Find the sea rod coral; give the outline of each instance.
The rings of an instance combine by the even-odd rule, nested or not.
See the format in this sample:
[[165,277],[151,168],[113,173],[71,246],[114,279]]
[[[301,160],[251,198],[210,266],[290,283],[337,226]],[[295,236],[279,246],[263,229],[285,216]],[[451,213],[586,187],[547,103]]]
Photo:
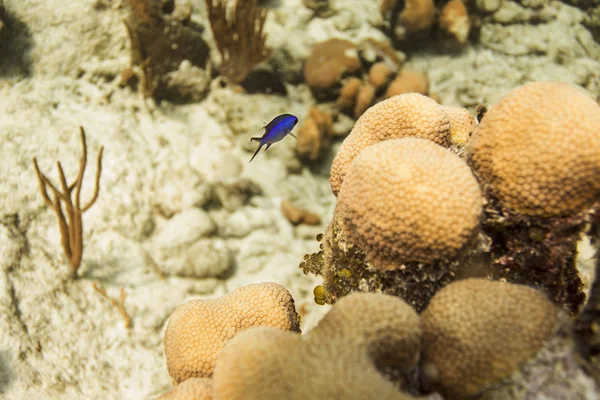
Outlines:
[[232,14],[228,12],[228,2],[224,0],[205,0],[213,36],[222,58],[221,65],[219,69],[220,74],[230,82],[236,84],[241,83],[255,65],[267,59],[271,53],[266,46],[266,34],[263,30],[267,15],[267,10],[258,8],[256,0],[236,1]]
[[[82,214],[94,204],[98,196],[100,187],[100,178],[102,170],[102,157],[104,146],[100,147],[97,158],[95,185],[94,191],[89,201],[83,207],[80,202],[80,197],[83,179],[87,161],[87,145],[84,128],[80,126],[80,138],[82,146],[82,155],[80,159],[77,177],[71,184],[67,182],[61,163],[57,160],[57,167],[61,191],[39,169],[37,159],[33,158],[35,172],[39,182],[41,194],[45,202],[55,213],[57,217],[63,251],[70,264],[72,277],[76,278],[81,263],[83,252],[83,229]],[[53,199],[48,195],[47,187],[52,191]]]

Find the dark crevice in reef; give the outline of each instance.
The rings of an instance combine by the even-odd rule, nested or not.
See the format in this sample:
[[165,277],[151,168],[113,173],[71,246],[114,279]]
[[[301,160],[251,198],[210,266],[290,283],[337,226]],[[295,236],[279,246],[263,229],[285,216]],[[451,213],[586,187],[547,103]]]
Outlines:
[[573,314],[577,313],[585,300],[582,282],[578,274],[576,265],[577,243],[590,220],[591,215],[589,211],[562,218],[545,219],[521,216],[501,207],[489,193],[481,229],[491,238],[491,254],[490,277],[495,280],[504,279],[510,282],[524,284],[536,287],[546,292],[553,301]]
[[[592,376],[600,383],[600,279],[600,255],[597,250],[595,261],[595,278],[593,283],[588,301],[583,311],[575,322],[574,330],[578,348],[583,358],[589,361]],[[600,212],[597,211],[591,215],[592,222],[589,232],[596,249],[600,249]]]
[[319,304],[333,304],[340,298],[354,291],[358,291],[382,293],[396,296],[401,298],[420,312],[427,306],[432,296],[441,288],[456,279],[462,269],[464,259],[452,261],[427,264],[414,262],[407,263],[397,270],[382,271],[375,268],[366,262],[364,253],[357,247],[347,243],[338,225],[333,221],[325,235],[319,235],[318,240],[322,242],[320,251],[306,256],[300,266],[304,272],[322,276],[324,285],[315,287],[315,301]]
[[9,78],[26,77],[31,75],[31,70],[32,62],[29,56],[29,53],[34,44],[28,27],[3,6],[3,2],[0,0],[0,77],[5,78]]

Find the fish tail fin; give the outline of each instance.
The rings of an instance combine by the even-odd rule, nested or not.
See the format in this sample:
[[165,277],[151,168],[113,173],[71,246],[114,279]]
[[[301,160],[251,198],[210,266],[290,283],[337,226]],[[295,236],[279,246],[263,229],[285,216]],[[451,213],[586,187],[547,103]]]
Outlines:
[[261,137],[253,137],[249,140],[252,141],[259,141],[263,138]]
[[257,149],[256,151],[250,160],[249,163],[253,160],[260,150],[262,146],[261,144]]

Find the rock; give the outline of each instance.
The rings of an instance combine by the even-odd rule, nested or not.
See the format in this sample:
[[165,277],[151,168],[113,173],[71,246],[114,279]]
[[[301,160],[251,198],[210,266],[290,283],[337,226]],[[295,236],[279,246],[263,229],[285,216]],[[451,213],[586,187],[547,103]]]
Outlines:
[[190,208],[173,216],[162,228],[154,239],[155,243],[161,248],[170,249],[186,245],[210,234],[213,233],[216,227],[209,215],[204,211],[198,208]]

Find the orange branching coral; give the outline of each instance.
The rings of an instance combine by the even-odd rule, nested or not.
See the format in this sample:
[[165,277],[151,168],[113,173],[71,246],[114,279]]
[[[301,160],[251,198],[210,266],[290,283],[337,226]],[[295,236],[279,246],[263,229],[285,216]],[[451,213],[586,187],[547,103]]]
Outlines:
[[125,307],[125,303],[126,293],[124,287],[120,287],[120,295],[118,300],[115,298],[108,296],[106,289],[98,284],[97,282],[93,282],[92,285],[93,289],[112,304],[115,308],[122,316],[124,320],[124,325],[126,329],[131,329],[131,318]]
[[222,58],[222,62],[219,73],[233,83],[241,83],[255,65],[267,59],[270,53],[266,46],[266,35],[263,31],[264,25],[267,15],[267,10],[258,8],[255,0],[245,0],[237,1],[233,13],[228,18],[228,9],[227,0],[205,0],[207,6],[209,18],[214,38]]
[[[35,157],[33,159],[34,168],[38,179],[42,196],[46,204],[56,212],[60,231],[61,242],[65,255],[69,261],[73,277],[77,278],[77,272],[81,262],[83,251],[83,233],[82,214],[94,204],[99,194],[99,182],[102,169],[102,163],[103,145],[98,152],[94,192],[91,199],[82,207],[80,203],[80,196],[83,178],[87,160],[87,147],[84,129],[80,126],[80,138],[82,145],[82,154],[77,177],[73,183],[68,184],[60,161],[56,162],[62,191],[57,188],[40,170]],[[49,197],[47,189],[49,187],[53,194],[53,201]],[[63,211],[63,201],[66,214],[66,219]],[[73,190],[75,194],[72,199]]]

